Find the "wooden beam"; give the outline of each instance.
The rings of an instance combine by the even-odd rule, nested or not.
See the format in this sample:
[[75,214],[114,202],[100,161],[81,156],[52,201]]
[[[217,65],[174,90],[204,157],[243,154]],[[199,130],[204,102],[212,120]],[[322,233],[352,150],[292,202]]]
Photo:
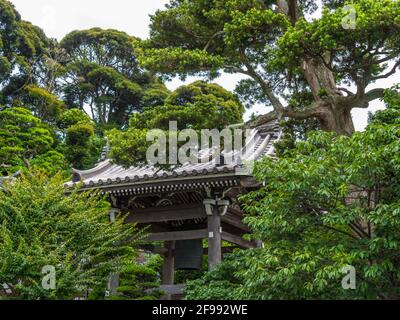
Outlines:
[[[148,251],[150,251],[155,254],[159,254],[163,256],[169,251],[166,248],[162,247],[156,247],[158,246],[150,248],[148,247],[144,248]],[[222,247],[222,252],[223,254],[232,253],[235,249],[239,248],[236,246],[231,246],[227,247]],[[206,255],[208,255],[208,248],[204,248],[203,250],[203,254]]]
[[257,244],[253,242],[249,241],[246,240],[239,236],[233,235],[229,233],[225,232],[222,232],[222,239],[227,242],[235,244],[243,248],[249,249],[256,248],[257,248]]
[[167,254],[168,250],[166,248],[160,247],[155,247],[151,250],[150,250],[152,253],[157,254],[163,255]]
[[208,233],[207,229],[201,229],[199,230],[183,231],[169,232],[157,233],[151,234],[145,238],[145,240],[150,242],[165,241],[172,241],[187,240],[204,239],[208,237]]
[[204,206],[200,204],[195,205],[185,205],[179,206],[163,207],[143,209],[137,209],[126,218],[125,223],[135,223],[144,224],[162,222],[176,221],[185,220],[189,220],[202,218],[206,218],[206,214]]
[[[227,254],[232,253],[235,249],[239,248],[236,246],[231,246],[227,247],[222,247],[222,254]],[[204,248],[204,255],[208,255],[208,248]]]
[[247,233],[251,232],[250,228],[245,224],[242,221],[240,216],[238,216],[235,214],[228,211],[228,213],[222,217],[222,222],[226,223],[235,227]]

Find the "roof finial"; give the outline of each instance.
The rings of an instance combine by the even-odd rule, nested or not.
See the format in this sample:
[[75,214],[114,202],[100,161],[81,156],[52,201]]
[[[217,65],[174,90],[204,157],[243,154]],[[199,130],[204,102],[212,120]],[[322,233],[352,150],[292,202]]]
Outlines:
[[98,162],[99,163],[106,161],[108,158],[109,152],[110,150],[110,146],[109,141],[106,137],[106,143],[102,150],[102,152],[100,158]]

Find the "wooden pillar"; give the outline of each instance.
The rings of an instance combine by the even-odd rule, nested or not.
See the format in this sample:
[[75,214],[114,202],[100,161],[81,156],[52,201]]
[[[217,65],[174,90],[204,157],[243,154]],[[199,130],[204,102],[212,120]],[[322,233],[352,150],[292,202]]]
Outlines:
[[174,284],[175,260],[174,253],[175,245],[175,241],[166,241],[165,244],[165,249],[167,250],[164,256],[163,273],[163,277],[162,281],[163,285],[172,285]]
[[[120,276],[119,274],[115,274],[110,276],[107,287],[109,294],[109,295],[114,296],[118,295],[118,289],[120,282]],[[116,217],[119,213],[120,212],[119,209],[113,208],[109,211],[109,216],[110,222],[115,223],[116,219]]]
[[118,274],[113,274],[109,279],[108,283],[108,287],[109,295],[114,296],[118,295],[118,291],[117,290],[119,286],[120,279],[120,275]]
[[208,258],[209,270],[211,270],[222,261],[222,239],[221,216],[217,206],[213,206],[212,211],[213,215],[208,215]]

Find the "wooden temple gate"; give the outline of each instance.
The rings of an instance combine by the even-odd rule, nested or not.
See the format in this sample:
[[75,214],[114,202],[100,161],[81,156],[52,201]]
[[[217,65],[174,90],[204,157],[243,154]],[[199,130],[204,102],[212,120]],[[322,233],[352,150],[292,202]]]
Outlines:
[[[74,179],[70,186],[80,182],[83,190],[98,189],[108,195],[113,207],[111,217],[118,213],[127,214],[126,223],[135,223],[140,228],[145,228],[148,235],[146,250],[163,255],[164,261],[162,280],[164,286],[173,286],[175,269],[182,267],[186,269],[198,269],[198,262],[192,261],[194,265],[190,266],[191,261],[185,261],[185,253],[188,257],[201,249],[201,256],[208,255],[209,270],[222,261],[223,254],[237,248],[257,248],[258,242],[246,240],[242,237],[251,231],[243,222],[243,214],[238,200],[238,196],[261,187],[252,176],[242,170],[244,161],[249,158],[256,160],[263,156],[274,155],[273,143],[280,138],[279,128],[276,123],[257,129],[254,134],[254,149],[250,153],[246,151],[241,163],[228,164],[212,162],[185,165],[171,172],[165,172],[151,166],[131,168],[127,169],[111,163],[105,156],[95,169],[84,171],[74,171]],[[208,245],[203,247],[203,242],[206,238]],[[223,242],[229,243],[229,246],[223,246]]]

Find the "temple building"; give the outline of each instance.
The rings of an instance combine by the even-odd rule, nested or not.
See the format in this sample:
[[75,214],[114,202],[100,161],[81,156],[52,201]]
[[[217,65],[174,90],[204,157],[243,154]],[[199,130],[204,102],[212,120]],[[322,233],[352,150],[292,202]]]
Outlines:
[[140,228],[146,228],[148,245],[147,250],[163,255],[164,261],[162,280],[164,286],[174,286],[174,270],[197,270],[201,268],[204,255],[208,255],[208,264],[210,269],[222,261],[224,254],[236,248],[254,248],[263,244],[256,241],[247,241],[245,235],[252,232],[243,222],[243,214],[238,197],[260,187],[260,185],[245,167],[248,160],[257,160],[265,156],[275,156],[274,143],[279,140],[281,134],[279,125],[275,122],[256,129],[252,132],[253,147],[245,146],[234,163],[226,163],[222,160],[218,162],[214,160],[206,163],[188,164],[178,167],[170,172],[151,166],[125,168],[112,163],[105,154],[94,169],[83,171],[74,170],[74,179],[67,187],[72,187],[79,184],[83,191],[99,190],[108,197],[113,209],[110,213],[111,220],[119,213],[127,214],[126,223],[135,223]]

